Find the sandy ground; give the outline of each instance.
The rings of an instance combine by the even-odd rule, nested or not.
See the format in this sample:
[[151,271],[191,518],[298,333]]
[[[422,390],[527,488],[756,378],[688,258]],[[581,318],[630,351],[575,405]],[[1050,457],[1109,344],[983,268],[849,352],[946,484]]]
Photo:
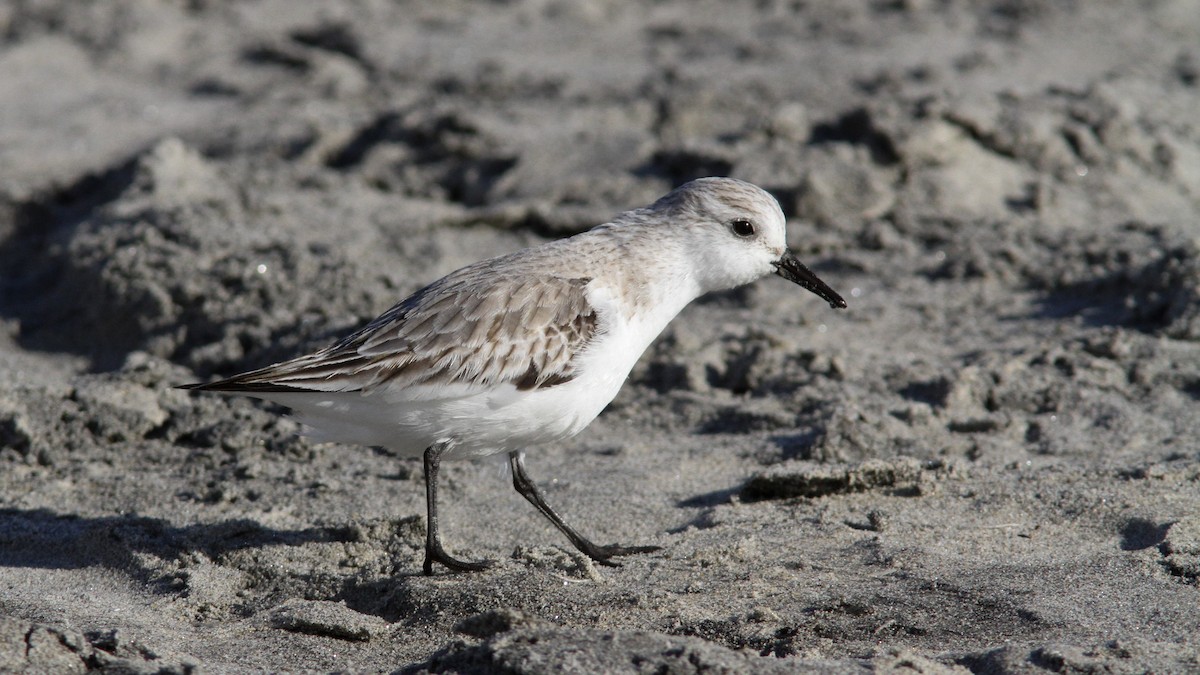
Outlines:
[[[18,0],[0,5],[0,672],[392,671],[425,672],[1179,672],[1200,669],[1200,21],[1195,1],[905,0],[867,2],[419,2]],[[173,390],[173,385],[266,364],[328,343],[429,281],[468,262],[582,230],[700,175],[733,175],[768,187],[789,213],[792,248],[851,303],[842,313],[778,278],[702,300],[685,310],[644,357],[615,403],[576,440],[530,451],[530,468],[569,519],[599,540],[662,546],[613,569],[584,560],[512,489],[500,463],[450,464],[442,492],[451,548],[502,562],[488,573],[420,575],[424,499],[420,467],[383,450],[312,444],[269,405]]]

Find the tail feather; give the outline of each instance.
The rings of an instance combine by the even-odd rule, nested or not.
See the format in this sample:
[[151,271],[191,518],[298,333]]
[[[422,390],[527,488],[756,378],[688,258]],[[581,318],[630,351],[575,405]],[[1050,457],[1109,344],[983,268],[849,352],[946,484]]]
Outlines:
[[314,390],[280,384],[263,378],[266,368],[241,374],[212,382],[177,385],[176,388],[186,390],[238,393],[305,392]]
[[205,383],[193,383],[175,386],[175,388],[185,390],[221,392],[238,393],[258,393],[309,392],[313,390],[268,383],[251,382],[247,383],[239,382],[234,378]]

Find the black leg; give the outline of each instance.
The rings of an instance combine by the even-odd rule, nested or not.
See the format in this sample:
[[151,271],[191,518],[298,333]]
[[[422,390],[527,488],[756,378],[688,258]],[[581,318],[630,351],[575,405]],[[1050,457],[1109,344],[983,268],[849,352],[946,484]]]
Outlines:
[[478,571],[486,569],[492,565],[491,561],[470,562],[457,559],[448,554],[442,546],[439,533],[437,510],[437,481],[441,455],[448,448],[448,444],[438,443],[427,448],[424,454],[424,468],[426,484],[427,508],[427,521],[426,552],[423,569],[425,575],[432,575],[433,565],[435,561],[453,570],[460,571]]
[[596,545],[570,527],[545,500],[542,494],[527,473],[524,463],[523,453],[516,451],[509,453],[509,461],[513,476],[513,485],[518,492],[541,511],[571,542],[579,550],[601,564],[617,566],[611,559],[613,557],[661,550],[659,546],[640,546]]

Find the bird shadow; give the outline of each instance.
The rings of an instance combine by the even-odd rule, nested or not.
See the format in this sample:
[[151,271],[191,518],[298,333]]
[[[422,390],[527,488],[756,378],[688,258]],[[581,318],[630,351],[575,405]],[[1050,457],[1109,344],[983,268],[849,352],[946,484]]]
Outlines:
[[353,533],[342,527],[316,527],[297,530],[281,530],[265,527],[249,519],[236,519],[219,522],[177,526],[163,519],[131,514],[93,517],[60,514],[47,509],[30,509],[0,508],[0,567],[15,567],[67,570],[101,566],[122,571],[144,582],[152,581],[159,572],[143,561],[147,555],[163,560],[175,560],[198,553],[212,559],[235,550],[277,546],[299,546],[311,543],[353,541]]
[[676,505],[681,508],[699,510],[694,516],[681,524],[666,531],[671,534],[679,534],[690,529],[703,530],[716,526],[715,513],[717,507],[732,503],[737,495],[741,492],[742,486],[721,489],[699,494],[677,501]]

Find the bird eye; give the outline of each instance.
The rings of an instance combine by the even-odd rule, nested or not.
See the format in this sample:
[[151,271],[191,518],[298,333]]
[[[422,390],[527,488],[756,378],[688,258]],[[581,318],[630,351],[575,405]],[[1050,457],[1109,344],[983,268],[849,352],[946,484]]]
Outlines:
[[748,220],[742,219],[737,219],[729,223],[734,234],[740,237],[747,237],[752,236],[755,232],[755,227],[753,223]]

